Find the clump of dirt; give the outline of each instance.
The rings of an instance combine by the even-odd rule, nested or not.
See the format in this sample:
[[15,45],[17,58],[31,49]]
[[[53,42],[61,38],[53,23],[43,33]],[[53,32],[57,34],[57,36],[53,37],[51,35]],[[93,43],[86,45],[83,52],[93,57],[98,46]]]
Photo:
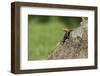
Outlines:
[[65,43],[63,45],[61,44],[49,54],[48,59],[74,59],[79,58],[77,59],[82,58],[87,58],[88,56],[88,19],[87,18],[83,18],[81,24],[79,25],[81,26],[71,32],[70,34],[70,38],[68,39],[66,39]]

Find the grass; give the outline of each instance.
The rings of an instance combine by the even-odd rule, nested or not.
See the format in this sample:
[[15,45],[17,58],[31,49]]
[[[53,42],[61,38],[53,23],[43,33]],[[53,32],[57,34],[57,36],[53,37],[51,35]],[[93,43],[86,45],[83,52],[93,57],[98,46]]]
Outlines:
[[[38,16],[29,16],[28,19],[28,60],[46,60],[48,58],[48,54],[53,50],[58,42],[62,39],[64,34],[63,29],[64,27],[65,29],[65,24],[58,20],[58,17],[53,16],[49,18],[49,20],[47,19],[48,22],[46,22],[46,18]],[[43,23],[40,22],[42,21]]]
[[54,49],[56,45],[59,41],[60,40],[62,39],[63,35],[64,32],[63,32],[62,28],[66,27],[65,26],[61,24],[61,23],[57,21],[56,17],[52,17],[52,18],[48,23],[42,24],[36,21],[37,20],[32,20],[29,22],[28,31],[28,57],[29,55],[28,59],[31,60],[42,60],[47,59],[49,52],[50,52]]

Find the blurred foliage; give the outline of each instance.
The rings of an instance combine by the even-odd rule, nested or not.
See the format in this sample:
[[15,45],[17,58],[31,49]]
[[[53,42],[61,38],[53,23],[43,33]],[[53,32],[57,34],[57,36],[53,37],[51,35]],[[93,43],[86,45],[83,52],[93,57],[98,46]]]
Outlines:
[[43,23],[48,23],[49,22],[50,16],[38,16],[39,18],[38,17],[38,22]]
[[80,22],[82,22],[82,18],[80,17],[62,17],[58,19],[63,23],[64,23],[65,26],[71,29],[73,29],[79,26],[80,26]]
[[[65,27],[72,29],[73,29],[80,26],[80,22],[82,21],[82,17],[66,17],[68,16],[64,17],[60,16],[55,16],[58,21],[63,22],[61,23],[65,25]],[[34,18],[33,15],[29,15],[29,21],[34,20],[34,19],[39,23],[41,24],[42,22],[42,24],[47,23],[50,21],[52,16],[46,16],[38,15],[34,15]]]

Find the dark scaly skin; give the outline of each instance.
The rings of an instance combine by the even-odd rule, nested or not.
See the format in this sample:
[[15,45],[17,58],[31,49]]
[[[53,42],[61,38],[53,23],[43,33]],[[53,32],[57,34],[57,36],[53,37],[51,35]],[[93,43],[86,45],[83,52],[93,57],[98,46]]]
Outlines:
[[70,32],[73,30],[68,30],[70,31],[66,31],[64,35],[63,40],[62,39],[61,43],[64,44],[66,39],[70,39]]

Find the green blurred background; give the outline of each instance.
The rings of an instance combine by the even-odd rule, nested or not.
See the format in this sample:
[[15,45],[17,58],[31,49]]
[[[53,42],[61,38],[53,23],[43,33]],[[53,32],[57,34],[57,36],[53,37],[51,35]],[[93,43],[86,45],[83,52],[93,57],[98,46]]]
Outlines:
[[48,58],[48,54],[53,50],[58,42],[62,40],[64,33],[63,29],[67,27],[68,28],[73,30],[74,29],[79,26],[80,26],[80,21],[81,23],[82,19],[81,17],[70,17],[54,16],[49,16],[33,15],[28,15],[28,60],[46,60]]

